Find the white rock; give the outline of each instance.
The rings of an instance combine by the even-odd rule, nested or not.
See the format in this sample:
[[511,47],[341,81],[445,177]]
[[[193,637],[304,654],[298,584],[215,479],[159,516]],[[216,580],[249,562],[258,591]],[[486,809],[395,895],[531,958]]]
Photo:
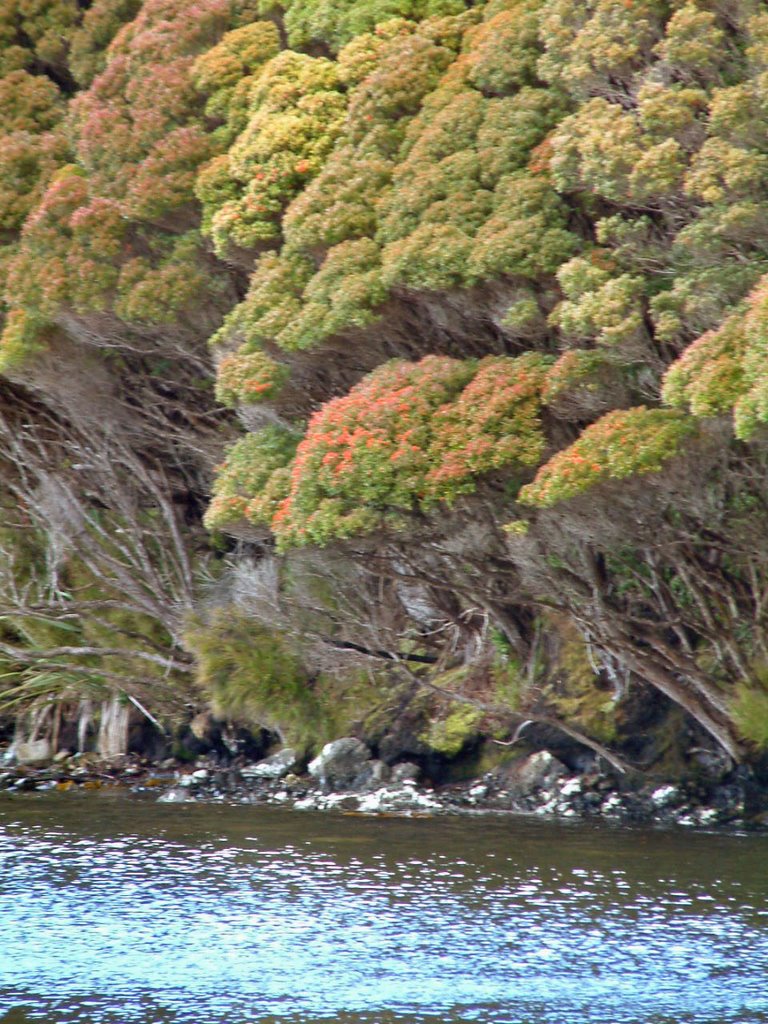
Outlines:
[[293,805],[295,809],[302,810],[312,810],[317,809],[318,806],[316,796],[310,795],[296,801]]
[[188,802],[193,799],[187,788],[183,788],[176,786],[164,793],[158,798],[157,802],[164,803],[175,803]]
[[713,808],[701,808],[696,812],[696,816],[700,824],[711,824],[718,820],[718,811]]
[[298,760],[296,752],[290,748],[286,748],[255,764],[241,769],[241,774],[245,777],[272,779],[279,779],[290,773],[297,765]]
[[564,781],[559,787],[559,793],[561,797],[565,797],[567,798],[576,795],[581,794],[583,787],[581,779],[577,777],[573,777]]
[[544,750],[531,755],[515,765],[508,779],[508,787],[516,797],[530,796],[542,790],[547,790],[555,784],[558,779],[568,774],[566,767],[548,751]]
[[403,762],[394,766],[391,771],[391,782],[403,785],[408,784],[415,785],[419,778],[421,773],[419,766],[411,762]]
[[668,806],[680,797],[679,790],[673,785],[669,784],[661,787],[655,790],[650,797],[651,802],[658,808],[662,808]]
[[353,737],[345,737],[326,744],[318,755],[308,766],[308,773],[318,779],[322,785],[335,790],[350,789],[361,777],[370,778],[370,773],[366,773],[366,769],[371,759],[371,752],[361,741]]
[[609,795],[603,802],[600,808],[603,814],[611,815],[620,811],[622,807],[622,802],[620,797],[615,793]]

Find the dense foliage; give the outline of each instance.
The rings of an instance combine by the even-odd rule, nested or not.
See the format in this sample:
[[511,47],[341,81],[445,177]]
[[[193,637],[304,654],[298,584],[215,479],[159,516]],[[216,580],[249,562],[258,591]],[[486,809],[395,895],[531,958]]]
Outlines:
[[[41,604],[87,618],[85,601],[117,606],[133,585],[124,572],[133,559],[143,587],[159,586],[151,616],[163,635],[116,620],[112,629],[132,632],[138,654],[170,658],[173,670],[229,634],[226,620],[207,613],[197,641],[188,616],[201,601],[235,603],[279,663],[265,660],[265,677],[303,686],[330,659],[399,665],[468,666],[459,687],[480,700],[502,656],[530,685],[517,701],[534,712],[559,671],[564,635],[580,637],[597,689],[612,689],[617,708],[628,690],[647,684],[683,709],[736,759],[764,740],[764,662],[768,659],[765,446],[768,400],[768,16],[758,0],[344,0],[96,0],[85,10],[73,0],[11,0],[0,15],[0,281],[3,291],[4,450],[12,502],[34,526],[41,550],[34,579]],[[272,566],[277,618],[252,596],[236,604],[244,564]],[[51,585],[52,564],[75,574],[88,552],[88,582],[79,589]],[[70,665],[99,676],[99,644],[82,642]],[[11,516],[4,548],[10,561],[28,543],[20,516]],[[315,582],[309,622],[290,597],[304,573]],[[20,658],[41,642],[19,635],[6,648]],[[11,623],[25,615],[25,600],[7,595]]]

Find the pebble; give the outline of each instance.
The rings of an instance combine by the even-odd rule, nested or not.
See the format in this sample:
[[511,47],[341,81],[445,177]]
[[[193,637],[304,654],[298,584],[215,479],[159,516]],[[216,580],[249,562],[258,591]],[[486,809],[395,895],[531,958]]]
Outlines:
[[690,828],[722,825],[768,829],[768,793],[764,805],[756,806],[752,794],[748,822],[745,818],[745,787],[751,777],[747,768],[739,768],[702,793],[700,779],[689,791],[683,782],[627,787],[619,793],[615,775],[592,767],[580,775],[565,770],[553,756],[528,755],[527,762],[541,769],[527,790],[521,792],[519,777],[493,771],[473,780],[433,789],[417,781],[421,769],[410,761],[390,767],[374,759],[372,753],[351,742],[342,747],[349,785],[340,781],[331,789],[327,780],[302,773],[288,750],[256,764],[222,764],[209,756],[187,767],[169,758],[157,765],[140,758],[125,758],[119,763],[101,761],[93,755],[72,755],[40,767],[11,765],[0,751],[0,790],[15,794],[54,790],[61,795],[109,786],[126,788],[166,803],[227,801],[250,805],[269,803],[304,810],[321,810],[364,814],[521,813],[569,819],[602,817],[613,821],[654,822]]

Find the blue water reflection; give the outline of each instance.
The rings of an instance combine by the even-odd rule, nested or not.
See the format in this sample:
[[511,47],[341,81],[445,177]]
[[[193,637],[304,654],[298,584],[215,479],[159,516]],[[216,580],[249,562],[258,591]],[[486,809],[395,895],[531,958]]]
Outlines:
[[129,823],[110,805],[114,821],[95,833],[81,819],[57,820],[64,812],[46,804],[43,822],[8,806],[0,814],[0,1020],[7,1024],[31,1021],[208,1024],[443,1022],[480,1021],[489,1024],[629,1024],[633,1022],[716,1024],[768,1021],[768,881],[762,869],[764,839],[652,835],[553,827],[521,821],[377,822],[233,808],[207,817],[204,808],[131,806]]

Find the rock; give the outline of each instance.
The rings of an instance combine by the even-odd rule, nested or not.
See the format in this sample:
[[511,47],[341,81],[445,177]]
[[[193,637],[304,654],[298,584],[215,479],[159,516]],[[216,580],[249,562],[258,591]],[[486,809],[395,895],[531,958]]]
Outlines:
[[679,789],[673,785],[669,784],[658,788],[651,793],[650,798],[653,805],[658,809],[666,808],[681,801],[681,795]]
[[705,748],[693,747],[688,753],[691,764],[701,779],[710,783],[722,781],[733,768],[733,763],[727,754],[721,750],[710,750]]
[[16,780],[12,787],[18,791],[32,791],[36,790],[37,786],[36,780],[30,777],[23,777]]
[[298,810],[317,810],[319,806],[318,794],[310,794],[298,800],[294,804],[294,808]]
[[210,772],[205,768],[194,771],[191,775],[191,778],[194,784],[201,784],[207,782],[210,777]]
[[15,755],[19,764],[32,765],[44,764],[50,762],[52,754],[51,743],[46,739],[39,739],[26,742],[20,742],[15,745]]
[[566,780],[559,785],[559,793],[561,798],[568,799],[581,795],[583,788],[582,780],[578,777],[574,777]]
[[308,773],[316,778],[324,788],[335,790],[349,789],[365,783],[370,776],[370,769],[368,763],[371,759],[371,751],[359,740],[352,737],[345,737],[326,744],[319,755],[308,766]]
[[610,793],[603,801],[600,807],[600,812],[604,815],[611,817],[620,816],[624,808],[621,797],[615,793]]
[[517,763],[510,772],[507,781],[507,787],[514,797],[525,797],[550,788],[561,778],[569,774],[564,764],[547,751],[540,751]]
[[370,760],[363,768],[354,782],[352,786],[356,791],[373,791],[380,788],[390,781],[391,775],[391,770],[383,761],[377,760]]
[[290,748],[286,748],[254,765],[243,768],[240,773],[247,778],[278,779],[285,777],[297,767],[298,759],[296,752]]
[[59,763],[66,760],[72,756],[72,752],[68,749],[64,749],[58,751],[53,758],[54,763]]
[[415,790],[412,786],[397,787],[393,786],[388,786],[359,798],[358,809],[361,813],[416,812],[428,812],[442,810],[442,804],[429,794]]
[[175,786],[168,790],[158,798],[157,802],[166,803],[174,803],[189,802],[194,799],[189,791],[189,787]]
[[419,766],[411,762],[403,762],[394,766],[391,771],[391,780],[393,783],[418,782],[421,772]]

